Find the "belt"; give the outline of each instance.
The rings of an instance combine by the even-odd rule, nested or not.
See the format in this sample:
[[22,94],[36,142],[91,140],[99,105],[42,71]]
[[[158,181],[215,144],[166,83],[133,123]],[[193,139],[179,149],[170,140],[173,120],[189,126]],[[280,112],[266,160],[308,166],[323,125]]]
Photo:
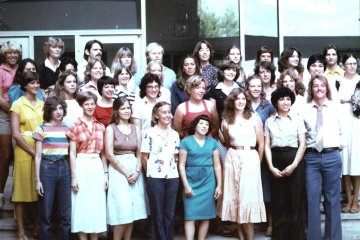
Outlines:
[[321,152],[320,152],[315,148],[306,148],[306,152],[310,152],[321,153],[327,153],[332,152],[336,150],[339,150],[339,147],[331,147],[327,148],[323,148]]
[[66,159],[65,158],[53,159],[48,158],[44,157],[42,157],[42,161],[43,160],[51,162],[57,162],[66,161]]
[[286,152],[296,150],[298,149],[294,147],[290,147],[286,146],[287,147],[275,147],[271,148],[271,151],[278,152]]
[[229,146],[232,148],[236,150],[253,150],[256,148],[252,146]]

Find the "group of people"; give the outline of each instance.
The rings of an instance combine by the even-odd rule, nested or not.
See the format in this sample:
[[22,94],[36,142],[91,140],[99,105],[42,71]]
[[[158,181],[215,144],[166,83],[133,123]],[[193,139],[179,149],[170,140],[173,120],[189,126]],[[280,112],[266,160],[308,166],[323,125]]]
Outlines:
[[[45,62],[38,67],[32,59],[21,59],[21,46],[11,41],[3,43],[0,52],[3,62],[0,66],[0,206],[4,204],[3,190],[8,176],[10,159],[14,159],[12,200],[15,204],[19,240],[27,240],[24,227],[24,209],[31,209],[34,225],[33,235],[43,239],[51,239],[51,217],[53,205],[57,204],[57,233],[59,239],[70,239],[70,232],[78,234],[79,239],[98,239],[99,233],[107,232],[107,225],[112,226],[114,239],[131,239],[134,221],[151,217],[151,239],[174,239],[175,210],[179,191],[184,208],[184,226],[186,239],[204,239],[208,232],[210,219],[214,219],[215,233],[229,235],[223,228],[221,220],[235,222],[239,239],[254,239],[254,223],[267,222],[266,234],[274,239],[305,239],[307,225],[307,239],[321,240],[320,213],[321,194],[324,194],[325,228],[325,239],[342,239],[340,213],[359,213],[358,198],[360,179],[360,167],[357,148],[360,110],[360,76],[356,73],[358,62],[356,55],[348,53],[341,57],[335,45],[328,45],[321,54],[312,55],[308,60],[306,72],[301,62],[301,52],[295,47],[286,48],[278,59],[278,72],[274,65],[274,54],[270,48],[263,46],[257,52],[254,71],[245,70],[241,65],[242,58],[239,46],[233,45],[226,52],[226,58],[219,67],[214,66],[214,50],[206,39],[198,42],[193,53],[182,57],[177,74],[162,64],[164,49],[157,43],[149,43],[145,53],[149,62],[146,69],[138,69],[131,50],[125,47],[119,48],[110,69],[101,61],[103,44],[93,39],[85,45],[83,62],[79,65],[73,58],[62,58],[65,46],[60,38],[50,36],[44,44]],[[347,200],[341,207],[340,198],[342,176]],[[12,152],[12,137],[16,143]]]

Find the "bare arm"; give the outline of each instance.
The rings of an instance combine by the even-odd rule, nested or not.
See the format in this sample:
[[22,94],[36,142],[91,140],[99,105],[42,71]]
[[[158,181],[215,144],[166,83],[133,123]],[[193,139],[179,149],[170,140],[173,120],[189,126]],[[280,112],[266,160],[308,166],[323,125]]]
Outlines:
[[[262,161],[264,152],[264,136],[263,125],[261,120],[260,117],[256,116],[255,129],[257,142],[258,148],[258,152],[260,160],[260,162]],[[251,117],[255,117],[254,115]]]
[[141,130],[137,127],[136,126],[136,130],[137,144],[138,144],[136,152],[137,161],[136,172],[130,174],[130,178],[129,176],[128,181],[130,184],[134,184],[138,179],[142,170],[141,151],[140,153],[141,147]]
[[216,105],[211,102],[207,101],[207,103],[208,103],[212,118],[213,126],[212,124],[212,129],[211,131],[212,137],[216,137],[218,133],[219,127],[219,120],[216,108]]
[[195,194],[194,193],[191,187],[188,182],[186,175],[186,169],[187,153],[188,152],[183,149],[179,149],[179,162],[178,166],[179,172],[184,188],[184,192],[186,197],[191,197]]
[[0,109],[5,110],[3,111],[8,112],[10,108],[10,103],[3,98],[3,89],[4,88],[0,87]]
[[42,152],[42,142],[40,141],[36,141],[35,146],[35,181],[36,185],[35,189],[36,191],[39,196],[43,196],[43,192],[44,193],[42,184],[40,180],[40,167]]
[[103,165],[104,175],[104,189],[105,191],[108,187],[109,176],[108,173],[108,163],[106,158],[104,148],[100,154],[100,157],[102,161]]
[[181,140],[184,136],[182,127],[183,119],[185,113],[184,112],[184,103],[183,103],[179,105],[175,112],[174,121],[174,130],[178,133]]
[[35,157],[35,151],[28,143],[23,137],[20,132],[20,117],[17,113],[13,112],[11,112],[11,124],[12,136],[16,141],[17,145],[18,145],[25,151],[33,157]]
[[222,179],[221,164],[219,151],[218,149],[214,151],[213,152],[213,161],[214,169],[217,185],[216,190],[215,188],[215,193],[214,198],[217,199],[222,196]]
[[70,141],[70,149],[69,153],[70,157],[70,164],[71,182],[71,186],[74,192],[78,192],[79,191],[78,180],[77,182],[76,171],[76,142],[71,140]]
[[144,171],[145,169],[145,174],[147,171],[147,163],[149,155],[149,153],[147,153],[141,152],[141,160]]

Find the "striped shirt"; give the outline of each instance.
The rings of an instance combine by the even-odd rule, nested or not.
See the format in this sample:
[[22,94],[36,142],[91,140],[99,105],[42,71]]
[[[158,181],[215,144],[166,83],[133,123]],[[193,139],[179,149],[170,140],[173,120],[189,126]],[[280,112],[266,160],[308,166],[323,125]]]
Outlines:
[[76,153],[99,153],[103,150],[103,146],[105,130],[105,126],[94,118],[93,119],[91,132],[86,124],[80,117],[70,128],[66,134],[72,141],[76,142]]
[[48,124],[43,124],[38,126],[32,136],[35,141],[42,141],[42,156],[51,159],[58,159],[66,157],[68,154],[69,144],[69,140],[66,136],[66,132],[68,131],[68,127],[64,126],[52,126]]

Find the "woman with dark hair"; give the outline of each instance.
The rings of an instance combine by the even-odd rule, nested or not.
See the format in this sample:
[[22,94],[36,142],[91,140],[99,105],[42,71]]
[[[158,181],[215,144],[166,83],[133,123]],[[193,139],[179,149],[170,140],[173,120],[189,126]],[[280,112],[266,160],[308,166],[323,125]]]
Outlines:
[[106,128],[105,139],[105,149],[106,157],[110,163],[109,168],[109,186],[107,200],[107,223],[114,227],[114,239],[119,239],[130,240],[134,221],[147,218],[147,211],[145,197],[144,178],[142,172],[142,167],[140,150],[141,146],[141,131],[136,125],[128,123],[131,116],[131,107],[129,102],[125,97],[121,97],[114,100],[111,124]]
[[162,101],[155,104],[152,110],[151,128],[143,135],[141,149],[141,155],[142,165],[147,174],[146,184],[146,188],[148,196],[151,213],[151,238],[156,240],[169,239],[174,239],[174,219],[175,213],[176,197],[179,185],[179,178],[177,166],[177,158],[180,140],[177,132],[171,129],[170,125],[172,120],[171,107],[169,103]]
[[288,88],[294,93],[296,101],[292,104],[291,109],[291,113],[297,116],[302,105],[306,103],[306,100],[304,96],[306,89],[301,80],[298,74],[292,69],[288,69],[282,72],[279,79],[277,82],[277,87],[286,87]]
[[262,82],[262,86],[264,91],[266,95],[266,99],[270,101],[271,95],[272,92],[275,91],[276,87],[276,82],[275,84],[276,77],[275,73],[276,69],[274,65],[271,63],[266,61],[262,61],[264,62],[261,62],[257,65],[256,66],[254,71],[256,76],[257,75],[261,77]]
[[114,95],[113,96],[113,100],[120,97],[125,97],[129,100],[130,106],[132,106],[135,100],[135,95],[133,91],[133,82],[132,77],[133,75],[129,67],[127,67],[123,65],[118,65],[115,70],[114,75],[114,79],[117,84],[115,87]]
[[277,110],[276,114],[271,116],[266,120],[265,127],[265,157],[272,175],[272,184],[271,188],[272,196],[272,220],[273,222],[272,239],[294,239],[303,240],[305,236],[305,166],[302,160],[306,147],[305,135],[306,131],[304,121],[299,117],[290,111],[291,106],[295,101],[295,95],[293,91],[286,87],[280,87],[272,93],[271,101]]
[[[223,121],[221,126],[228,151],[225,159],[224,168],[223,199],[220,203],[220,208],[219,215],[223,221],[229,221],[236,222],[238,231],[239,239],[247,239],[249,240],[254,238],[254,223],[266,222],[266,215],[262,192],[260,168],[260,163],[263,157],[264,143],[263,126],[261,120],[258,115],[251,112],[250,103],[246,98],[245,93],[242,89],[236,87],[228,96],[225,103],[225,109],[223,115]],[[257,145],[257,150],[254,149]]]
[[307,69],[310,75],[310,78],[308,79],[303,79],[302,81],[304,85],[307,89],[308,86],[309,79],[316,75],[318,74],[322,74],[321,75],[325,72],[327,64],[325,58],[320,54],[316,54],[311,56],[310,56],[307,63]]
[[188,240],[194,239],[195,231],[195,221],[200,220],[198,235],[198,240],[204,240],[207,235],[209,224],[209,219],[216,218],[216,212],[215,201],[222,196],[222,187],[221,166],[217,142],[212,138],[207,136],[211,131],[212,120],[206,115],[198,115],[191,123],[189,130],[190,136],[182,140],[180,144],[179,157],[179,173],[184,187],[182,193],[184,205],[185,235]]
[[199,115],[205,114],[211,118],[213,122],[213,126],[211,130],[212,137],[214,137],[218,134],[219,124],[218,116],[216,111],[216,107],[211,101],[203,99],[206,89],[208,83],[202,76],[194,75],[187,80],[185,88],[185,91],[189,97],[189,100],[184,102],[180,104],[176,110],[174,118],[174,130],[178,132],[180,139],[189,136],[188,128],[193,120]]
[[160,91],[161,81],[157,75],[152,73],[146,73],[142,79],[139,86],[140,92],[139,91],[140,98],[136,99],[132,107],[132,123],[138,126],[141,130],[142,134],[144,134],[146,130],[150,128],[151,122],[151,118],[152,110],[154,106],[157,102],[161,101],[160,97],[162,92]]
[[344,77],[340,81],[340,85],[338,94],[341,102],[340,110],[343,117],[342,128],[345,128],[343,132],[347,132],[346,139],[349,144],[341,151],[342,163],[342,175],[347,199],[346,204],[342,207],[342,212],[347,213],[359,213],[358,197],[360,184],[360,162],[359,164],[360,152],[359,146],[360,138],[360,119],[353,114],[352,101],[352,96],[356,87],[360,80],[360,76],[356,72],[358,64],[357,58],[354,54],[348,53],[343,56],[342,60],[342,64],[345,71]]
[[[265,62],[269,62],[274,65],[274,54],[271,48],[267,46],[262,46],[257,52],[256,58],[255,61],[255,67],[260,63],[264,61]],[[280,75],[279,71],[275,70],[275,79],[278,79]]]
[[103,124],[99,122],[92,116],[94,111],[97,98],[95,94],[88,91],[79,94],[76,99],[78,103],[83,109],[83,116],[76,121],[65,134],[70,138],[70,160],[71,182],[72,193],[71,194],[72,205],[71,224],[71,232],[78,233],[79,240],[86,240],[89,234],[91,239],[97,239],[98,233],[106,231],[106,190],[108,186],[108,167],[106,158],[104,152],[104,140],[105,128]]
[[289,68],[295,69],[301,78],[303,78],[304,67],[301,62],[301,58],[302,54],[301,53],[297,48],[293,47],[287,47],[281,54],[280,58],[278,61],[278,66],[280,73]]
[[115,80],[112,78],[107,76],[103,76],[98,80],[97,84],[97,88],[99,93],[101,97],[101,99],[97,101],[95,110],[93,114],[93,117],[103,124],[106,128],[109,125],[113,114],[113,100],[112,98],[114,93],[115,85]]
[[177,79],[175,83],[174,82],[170,90],[171,94],[171,100],[172,114],[174,115],[177,107],[182,103],[188,100],[189,98],[185,91],[184,91],[187,79],[194,75],[198,75],[200,74],[200,70],[199,66],[198,61],[194,55],[190,54],[188,54],[183,57],[180,62],[179,67],[177,74]]
[[[56,70],[55,75],[56,81],[57,81],[60,75],[66,71],[71,71],[74,75],[75,73],[76,79],[77,79],[77,76],[78,64],[76,60],[72,58],[68,57],[65,57],[61,62],[59,66]],[[78,79],[77,82],[77,84],[79,84]]]
[[77,79],[75,74],[71,71],[66,71],[60,75],[55,85],[54,91],[55,95],[55,96],[59,97],[65,101],[67,105],[67,111],[71,114],[65,115],[62,121],[62,122],[65,126],[70,127],[78,118],[83,116],[83,109],[81,108],[76,100],[78,87],[77,84]]
[[[69,168],[67,160],[68,155],[69,141],[66,135],[68,128],[62,124],[63,117],[67,114],[67,106],[64,100],[55,96],[49,98],[45,101],[43,111],[43,119],[45,123],[38,126],[32,136],[35,141],[35,179],[36,185],[35,189],[39,197],[38,203],[39,209],[39,239],[51,239],[51,216],[53,204],[57,202],[57,227],[58,229],[57,234],[58,238],[66,240],[70,239],[71,216],[71,181]],[[57,201],[54,200],[56,195]]]
[[16,142],[16,146],[14,152],[13,189],[12,200],[15,204],[15,211],[18,228],[18,237],[22,240],[26,240],[24,224],[24,203],[31,203],[31,207],[34,211],[34,235],[37,235],[38,229],[38,222],[36,210],[36,203],[38,199],[35,189],[34,162],[33,160],[35,156],[35,142],[32,138],[32,133],[35,131],[36,127],[43,123],[42,117],[43,115],[43,102],[36,98],[36,95],[40,87],[39,78],[39,74],[27,70],[22,76],[20,82],[21,89],[27,93],[13,103],[10,110],[12,136]]
[[214,84],[214,85],[217,84],[217,73],[218,69],[214,66],[213,67],[214,61],[214,55],[215,51],[207,40],[200,40],[196,45],[194,49],[193,54],[196,58],[198,61],[200,65],[200,72],[207,82],[209,87]]
[[[242,61],[242,57],[240,49],[237,45],[232,45],[231,47],[226,50],[226,60],[229,60],[234,62],[239,70],[239,74],[237,78],[236,77],[236,82],[237,82],[243,86],[245,86],[245,82],[247,75],[244,68],[241,65]],[[219,78],[218,80],[220,81]]]
[[132,75],[134,75],[137,71],[137,66],[135,61],[134,56],[132,52],[129,48],[125,47],[121,47],[116,54],[113,60],[111,67],[111,72],[113,73],[117,70],[115,69],[121,65],[122,65],[130,69]]
[[101,97],[98,91],[97,84],[98,80],[103,76],[105,76],[105,73],[106,67],[102,60],[96,59],[90,59],[86,67],[85,73],[85,77],[84,79],[85,85],[80,88],[79,91],[81,92],[90,91],[97,96],[97,99],[100,99]]

